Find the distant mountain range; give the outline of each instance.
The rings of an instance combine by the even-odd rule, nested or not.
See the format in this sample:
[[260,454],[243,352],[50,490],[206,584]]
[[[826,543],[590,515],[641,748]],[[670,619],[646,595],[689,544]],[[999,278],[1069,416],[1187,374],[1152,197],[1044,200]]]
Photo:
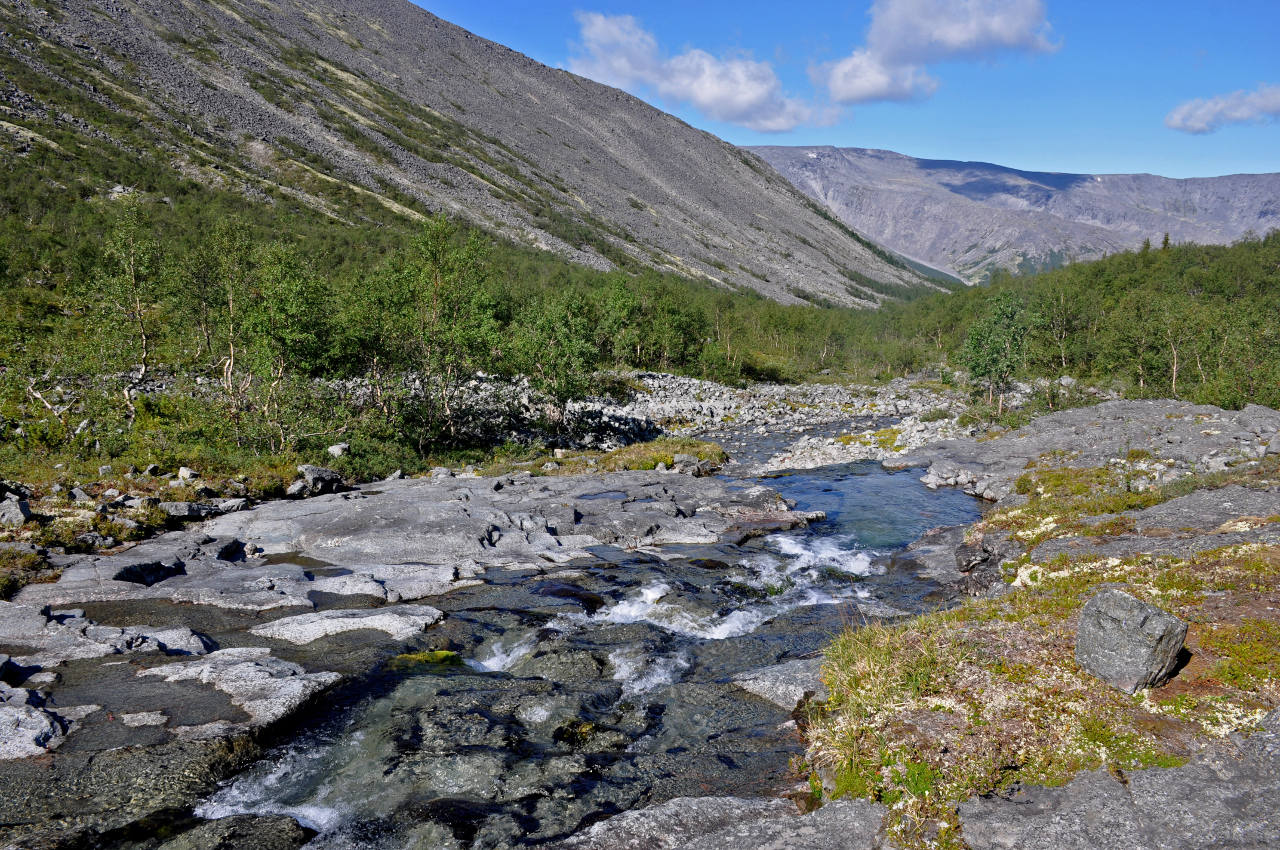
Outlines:
[[1103,175],[1027,172],[987,163],[919,159],[883,150],[825,147],[754,147],[754,151],[808,195],[826,205],[849,227],[897,252],[974,283],[986,280],[994,269],[1036,271],[1139,247],[1146,239],[1158,246],[1166,233],[1173,242],[1228,244],[1252,231],[1260,235],[1280,226],[1280,174],[1234,175],[1213,178],[1173,179],[1144,174]]
[[[40,175],[57,184],[74,167],[77,144],[54,143],[68,134],[128,151],[140,161],[165,163],[193,179],[263,199],[305,204],[340,220],[355,215],[343,199],[357,194],[406,219],[437,211],[463,216],[492,231],[596,268],[660,269],[764,294],[781,301],[868,305],[942,288],[914,267],[850,230],[756,157],[613,88],[547,66],[458,28],[403,0],[6,0],[0,4],[0,147],[8,148],[7,168],[20,171],[33,146],[65,156],[64,172]],[[101,117],[128,115],[127,129]]]

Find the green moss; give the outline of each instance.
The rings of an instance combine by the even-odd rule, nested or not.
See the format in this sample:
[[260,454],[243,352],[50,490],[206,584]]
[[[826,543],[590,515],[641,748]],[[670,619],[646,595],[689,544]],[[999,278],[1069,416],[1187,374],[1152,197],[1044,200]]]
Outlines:
[[436,668],[462,666],[463,660],[458,653],[447,650],[430,650],[403,654],[396,656],[389,661],[387,666],[393,670],[405,672],[414,672]]
[[1280,622],[1246,618],[1240,625],[1219,627],[1205,632],[1200,639],[1202,645],[1220,657],[1213,670],[1213,675],[1227,684],[1248,689],[1255,689],[1280,676]]

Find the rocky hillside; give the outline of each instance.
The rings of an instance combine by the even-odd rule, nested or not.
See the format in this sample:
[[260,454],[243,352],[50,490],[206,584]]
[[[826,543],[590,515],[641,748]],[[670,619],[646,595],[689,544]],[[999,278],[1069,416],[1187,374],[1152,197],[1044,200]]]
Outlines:
[[763,293],[778,300],[871,304],[934,286],[901,260],[850,231],[757,158],[615,89],[545,66],[439,19],[404,0],[183,1],[16,0],[0,4],[0,105],[7,170],[64,183],[95,146],[129,151],[140,164],[178,169],[192,179],[287,205],[303,204],[339,219],[359,219],[370,204],[404,221],[434,210],[461,215],[499,234],[597,268],[657,268]]
[[1196,179],[1172,179],[1149,175],[1097,175],[1025,172],[987,163],[918,159],[883,150],[823,147],[761,147],[752,149],[802,190],[828,206],[850,227],[905,255],[975,283],[986,279],[995,268],[1032,272],[1139,247],[1147,239],[1158,245],[1166,232],[1175,243],[1227,244],[1252,231],[1260,235],[1280,226],[1280,174],[1241,175]]

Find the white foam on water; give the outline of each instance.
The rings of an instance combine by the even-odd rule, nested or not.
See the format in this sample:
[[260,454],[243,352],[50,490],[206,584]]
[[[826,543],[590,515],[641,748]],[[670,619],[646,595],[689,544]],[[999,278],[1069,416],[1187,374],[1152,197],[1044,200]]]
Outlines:
[[[237,815],[284,815],[292,817],[305,827],[322,834],[336,831],[347,820],[347,813],[336,807],[312,802],[287,803],[290,793],[296,789],[299,779],[320,769],[320,762],[327,758],[333,747],[311,741],[296,743],[284,751],[273,761],[261,761],[197,806],[194,811],[197,816],[211,820]],[[311,796],[324,798],[326,789],[322,786]]]
[[683,652],[669,655],[647,656],[637,650],[625,648],[616,650],[610,654],[609,658],[614,667],[614,680],[622,682],[622,697],[627,697],[653,690],[662,686],[678,681],[682,673],[690,667],[689,656]]
[[881,574],[885,571],[874,566],[868,551],[850,547],[857,544],[853,536],[817,537],[801,537],[785,535],[773,535],[766,539],[779,553],[789,560],[789,571],[809,571],[833,568],[850,575],[863,576]]
[[671,593],[671,587],[663,582],[643,587],[638,594],[599,612],[587,620],[597,622],[626,623],[646,622],[672,632],[688,636],[710,639],[722,639],[750,633],[769,618],[770,614],[760,609],[739,610],[722,617],[715,614],[698,615],[677,604],[662,601]]
[[507,671],[532,651],[537,642],[535,633],[529,633],[514,640],[506,636],[486,647],[483,654],[465,661],[466,666],[481,672],[500,672]]

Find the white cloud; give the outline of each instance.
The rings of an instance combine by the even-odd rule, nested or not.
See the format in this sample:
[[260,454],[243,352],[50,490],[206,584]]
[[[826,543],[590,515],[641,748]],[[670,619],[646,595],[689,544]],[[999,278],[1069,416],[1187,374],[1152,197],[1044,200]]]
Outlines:
[[1000,51],[1017,50],[1047,53],[1057,48],[1049,39],[1050,29],[1043,0],[877,0],[872,7],[866,46],[856,50],[848,57],[819,69],[836,102],[848,103],[928,97],[936,90],[939,83],[924,70],[926,65],[942,61],[980,58]]
[[1280,85],[1262,84],[1255,91],[1247,92],[1242,90],[1205,99],[1196,99],[1182,103],[1170,112],[1164,122],[1169,128],[1193,134],[1203,134],[1210,133],[1227,124],[1240,123],[1260,123],[1280,117]]
[[814,118],[814,109],[800,100],[786,96],[771,64],[745,56],[720,58],[695,48],[675,56],[663,56],[655,37],[629,15],[611,16],[593,12],[576,13],[581,32],[580,52],[569,60],[569,70],[615,87],[649,86],[670,100],[690,103],[709,117],[764,132],[787,131]]
[[937,89],[937,81],[931,77],[919,66],[887,64],[869,50],[859,49],[848,57],[835,63],[825,70],[825,82],[834,100],[841,103],[853,103],[880,100],[907,100],[931,94]]

